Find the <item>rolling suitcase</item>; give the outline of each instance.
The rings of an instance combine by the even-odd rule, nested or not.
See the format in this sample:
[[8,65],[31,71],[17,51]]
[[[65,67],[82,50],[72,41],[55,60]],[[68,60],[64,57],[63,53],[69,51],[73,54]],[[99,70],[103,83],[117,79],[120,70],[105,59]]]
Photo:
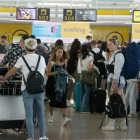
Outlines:
[[95,112],[100,113],[105,112],[106,106],[106,91],[105,90],[101,90],[97,89],[98,90],[91,90],[89,99],[90,109],[91,113]]
[[80,110],[81,104],[81,86],[80,82],[77,82],[76,85],[76,111]]

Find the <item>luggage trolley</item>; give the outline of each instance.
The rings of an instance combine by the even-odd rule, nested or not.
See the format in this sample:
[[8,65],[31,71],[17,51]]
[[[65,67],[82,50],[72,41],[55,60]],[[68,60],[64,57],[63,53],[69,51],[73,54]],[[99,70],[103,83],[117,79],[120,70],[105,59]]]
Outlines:
[[[10,80],[8,85],[6,82],[0,81],[0,114],[0,129],[12,129],[17,132],[23,132],[27,134],[27,130],[25,131],[23,131],[23,127],[24,129],[26,124],[25,121],[25,111],[23,101],[23,99],[21,95],[21,80]],[[2,135],[2,130],[1,133]]]

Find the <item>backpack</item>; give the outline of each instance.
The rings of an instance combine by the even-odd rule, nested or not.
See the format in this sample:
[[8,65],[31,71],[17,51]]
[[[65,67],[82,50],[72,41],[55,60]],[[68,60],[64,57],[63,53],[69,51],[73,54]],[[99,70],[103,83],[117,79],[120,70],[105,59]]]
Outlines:
[[27,77],[27,83],[25,80],[24,74],[23,76],[23,80],[25,84],[27,92],[30,94],[36,94],[43,93],[45,90],[44,78],[40,72],[38,70],[37,72],[41,56],[39,56],[38,61],[36,67],[34,71],[32,71],[24,57],[22,57],[22,58],[30,72],[29,73]]
[[37,44],[36,51],[35,53],[39,55],[43,56],[44,54],[39,44],[38,46]]
[[117,52],[114,57],[114,61],[112,61],[111,65],[107,65],[107,68],[109,71],[108,67],[113,67],[112,68],[112,69],[110,68],[110,70],[114,72],[114,67],[113,62],[115,62],[115,57],[118,53],[122,53],[123,54],[125,58],[125,62],[124,67],[123,67],[120,75],[121,75],[122,77],[123,75],[126,80],[128,79],[132,79],[138,77],[138,76],[140,69],[140,49],[139,45],[134,42],[129,44],[128,45],[126,49],[125,54],[124,54],[120,51]]
[[74,58],[73,56],[70,56],[70,60],[69,58],[67,65],[67,70],[69,74],[75,73],[73,72],[75,71],[77,67],[77,63],[78,63]]
[[93,64],[99,69],[100,73],[100,75],[104,75],[105,71],[105,63],[101,62],[98,61],[104,60],[105,62],[105,59],[102,54],[102,50],[101,49],[99,53],[95,53],[95,52],[91,50],[91,52],[94,56],[94,63]]
[[121,97],[119,94],[115,94],[113,93],[110,97],[110,103],[107,105],[105,115],[101,124],[100,129],[101,127],[103,122],[106,115],[108,115],[109,118],[124,118],[125,116],[126,120],[126,126],[127,124],[127,119],[125,107]]

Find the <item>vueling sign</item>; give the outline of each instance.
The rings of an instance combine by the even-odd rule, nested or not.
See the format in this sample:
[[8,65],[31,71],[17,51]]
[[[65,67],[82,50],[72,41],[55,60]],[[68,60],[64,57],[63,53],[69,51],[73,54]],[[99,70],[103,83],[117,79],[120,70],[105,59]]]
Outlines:
[[140,11],[136,10],[134,10],[133,13],[133,22],[140,22]]
[[64,38],[85,38],[89,33],[89,23],[61,23],[61,37]]

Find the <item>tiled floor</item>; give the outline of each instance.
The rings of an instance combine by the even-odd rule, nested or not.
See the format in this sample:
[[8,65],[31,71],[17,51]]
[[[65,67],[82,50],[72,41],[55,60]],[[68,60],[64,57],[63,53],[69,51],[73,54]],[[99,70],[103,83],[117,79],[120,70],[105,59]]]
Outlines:
[[[50,140],[87,140],[106,139],[111,139],[109,140],[116,139],[140,139],[140,118],[133,118],[128,120],[129,122],[128,131],[125,132],[116,130],[116,131],[113,132],[109,131],[105,131],[99,130],[99,127],[101,122],[103,118],[103,114],[81,114],[80,112],[76,112],[74,108],[68,108],[68,118],[69,116],[72,120],[70,124],[66,127],[63,127],[63,121],[62,114],[60,109],[56,109],[55,112],[54,123],[52,124],[47,123],[47,121],[49,114],[48,110],[49,111],[48,105],[49,104],[45,103],[45,107],[44,109],[45,113],[46,125],[46,135],[49,139]],[[0,135],[0,140],[26,140],[26,138],[24,134],[19,134],[15,132],[12,130],[2,130],[4,134]],[[39,136],[39,132],[37,128],[35,128],[35,136],[36,140],[38,140]],[[103,125],[105,125],[108,123],[109,119],[106,117]],[[119,120],[118,118],[116,125],[120,124],[119,123]]]

